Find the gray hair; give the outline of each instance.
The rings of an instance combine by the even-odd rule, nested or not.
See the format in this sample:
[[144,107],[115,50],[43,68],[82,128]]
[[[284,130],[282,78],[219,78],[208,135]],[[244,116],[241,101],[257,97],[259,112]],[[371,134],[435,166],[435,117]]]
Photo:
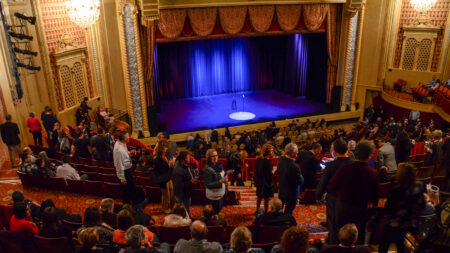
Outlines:
[[350,150],[354,150],[356,147],[356,141],[352,140],[351,139],[348,143],[348,147]]
[[145,228],[141,225],[134,225],[127,230],[125,235],[126,243],[133,248],[138,248],[141,246],[141,242],[146,239],[146,232]]
[[358,236],[358,230],[355,224],[345,224],[339,231],[339,239],[342,245],[343,244],[345,246],[352,246],[356,243]]
[[290,142],[292,143],[287,144],[285,147],[285,154],[287,155],[291,155],[291,154],[296,152],[297,150],[298,152],[298,146],[294,143]]
[[273,211],[278,212],[281,210],[282,210],[283,204],[282,206],[282,201],[278,198],[274,197],[276,198],[274,198],[270,201],[270,205]]

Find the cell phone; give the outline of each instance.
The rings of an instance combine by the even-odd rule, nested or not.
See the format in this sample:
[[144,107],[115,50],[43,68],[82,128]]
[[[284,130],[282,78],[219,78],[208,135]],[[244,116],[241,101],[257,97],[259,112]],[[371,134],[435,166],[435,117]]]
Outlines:
[[323,169],[325,169],[326,165],[324,164],[320,164],[320,167]]

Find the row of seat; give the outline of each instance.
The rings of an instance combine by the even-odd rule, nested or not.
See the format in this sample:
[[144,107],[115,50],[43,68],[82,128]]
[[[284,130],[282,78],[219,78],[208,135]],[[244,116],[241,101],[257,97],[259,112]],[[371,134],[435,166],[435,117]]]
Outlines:
[[[116,199],[121,197],[120,188],[120,183],[116,182],[110,182],[103,178],[104,181],[86,181],[57,178],[37,176],[30,174],[19,172],[17,172],[20,179],[24,187],[36,187],[50,190],[70,192],[72,193],[92,195],[105,197],[116,198]],[[160,188],[154,185],[149,178],[136,177],[136,182],[140,190],[148,197],[150,202],[161,203],[161,192]],[[208,203],[205,194],[205,188],[199,188],[193,190],[192,203],[194,204],[203,205]],[[224,205],[239,205],[240,195],[238,191],[228,190],[224,200]],[[107,178],[112,181],[115,180],[112,176]]]
[[428,97],[430,93],[431,92],[421,86],[418,86],[418,87],[414,89],[414,96],[418,101],[422,102],[423,100],[423,98]]
[[442,108],[446,113],[450,114],[450,88],[441,86],[434,92],[433,99],[433,103]]

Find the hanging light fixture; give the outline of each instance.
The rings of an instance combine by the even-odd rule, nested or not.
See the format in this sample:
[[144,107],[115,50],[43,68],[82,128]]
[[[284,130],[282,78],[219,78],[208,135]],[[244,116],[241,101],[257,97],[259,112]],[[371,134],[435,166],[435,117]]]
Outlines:
[[427,15],[427,11],[431,9],[431,7],[433,7],[437,0],[410,0],[410,3],[412,6],[419,14],[415,20],[414,19],[414,23],[416,26],[429,27],[431,22],[431,18]]
[[100,12],[100,0],[68,0],[66,3],[67,12],[72,22],[73,22],[81,27],[86,29],[92,25],[98,20]]

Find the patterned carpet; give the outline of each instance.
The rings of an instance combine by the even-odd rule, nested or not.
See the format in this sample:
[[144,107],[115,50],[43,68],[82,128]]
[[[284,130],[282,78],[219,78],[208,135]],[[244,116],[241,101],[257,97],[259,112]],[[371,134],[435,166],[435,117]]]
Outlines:
[[[102,198],[94,196],[76,194],[64,192],[45,190],[33,187],[29,187],[23,188],[19,179],[16,173],[16,169],[12,169],[9,162],[5,162],[0,172],[0,203],[6,204],[11,202],[11,195],[14,190],[22,190],[26,198],[39,204],[45,199],[50,198],[54,201],[56,206],[65,209],[70,213],[76,213],[82,215],[87,206],[99,206]],[[224,206],[222,211],[230,226],[244,225],[248,225],[252,224],[256,207],[256,199],[255,190],[250,187],[230,187],[230,189],[241,191],[241,200],[240,205],[234,206]],[[325,205],[298,205],[294,211],[294,215],[298,223],[309,228],[311,232],[316,234],[312,238],[316,239],[325,237],[326,233],[324,235],[325,230],[319,226],[319,222],[326,220],[325,209]],[[158,224],[162,224],[165,215],[160,212],[161,204],[149,204],[146,209],[147,213],[155,218]],[[191,213],[193,218],[201,217],[201,206],[191,206]],[[118,198],[116,202],[122,202]]]

